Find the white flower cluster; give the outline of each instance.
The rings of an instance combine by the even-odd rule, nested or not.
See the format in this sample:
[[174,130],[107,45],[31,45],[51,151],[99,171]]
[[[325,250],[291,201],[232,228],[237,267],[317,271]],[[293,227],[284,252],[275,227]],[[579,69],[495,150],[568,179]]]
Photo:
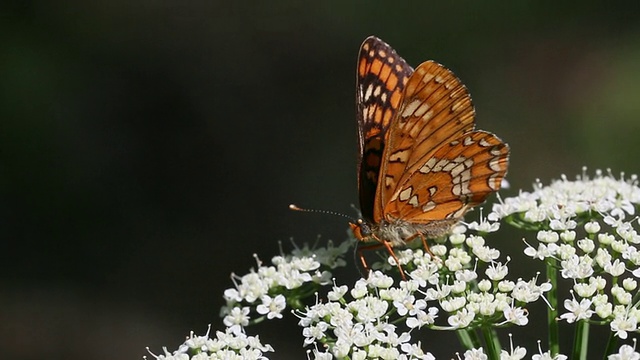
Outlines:
[[505,219],[518,227],[537,230],[537,244],[528,244],[524,254],[558,267],[562,277],[573,282],[572,295],[564,301],[565,313],[560,317],[570,323],[590,319],[595,315],[610,324],[611,329],[619,338],[626,339],[629,332],[637,332],[640,313],[637,302],[640,271],[640,236],[637,231],[638,218],[635,214],[636,208],[640,203],[640,189],[637,177],[617,179],[609,173],[597,172],[593,179],[584,174],[571,182],[565,177],[545,187],[538,181],[533,192],[522,192],[518,197],[508,198],[493,207],[493,211],[488,217],[493,220]]
[[[417,327],[421,324],[433,324],[439,310],[435,308],[427,308],[425,300],[416,301],[412,294],[417,289],[409,289],[416,283],[410,282],[403,282],[400,288],[393,288],[393,279],[377,271],[371,273],[367,280],[360,279],[350,291],[347,286],[334,286],[327,296],[329,301],[325,303],[318,303],[299,313],[300,319],[299,323],[303,328],[304,341],[305,345],[321,342],[327,345],[327,353],[315,352],[315,358],[320,359],[342,358],[359,359],[375,358],[384,359],[435,359],[430,353],[424,353],[419,346],[410,343],[411,338],[408,332],[397,333],[398,328],[388,320],[395,307],[397,313],[410,317],[414,320],[413,326]],[[347,302],[344,297],[349,292],[354,301]]]
[[332,275],[328,270],[321,270],[321,266],[332,268],[343,265],[345,261],[341,258],[349,249],[351,244],[345,242],[336,248],[330,241],[327,247],[310,250],[306,247],[296,249],[293,256],[277,256],[273,258],[271,266],[264,266],[258,260],[258,269],[243,276],[232,275],[235,287],[224,291],[224,297],[227,303],[222,309],[223,323],[235,332],[250,324],[252,309],[260,316],[268,319],[282,318],[282,314],[288,304],[294,307],[303,307],[297,302],[312,293],[321,285],[330,284]]
[[[609,355],[606,359],[610,360],[640,360],[640,353],[636,352],[635,347],[635,339],[634,341],[634,346],[626,345],[627,344],[620,346],[617,353]],[[514,347],[512,343],[510,351],[502,350],[501,351],[499,356],[500,360],[520,360],[525,358],[527,351],[526,349],[518,346]],[[538,354],[531,355],[531,360],[566,360],[569,358],[565,355],[561,354],[552,355],[550,351],[543,352],[540,346],[540,341],[538,341]],[[487,360],[488,356],[484,352],[483,348],[476,348],[465,351],[463,355],[462,359],[467,360]]]
[[[368,279],[359,279],[352,288],[334,285],[325,302],[319,302],[303,311],[298,313],[306,345],[320,343],[326,345],[327,353],[317,353],[317,359],[329,355],[339,358],[348,357],[352,359],[378,358],[383,359],[433,359],[432,355],[421,350],[420,345],[412,344],[410,332],[422,328],[441,330],[474,329],[482,324],[501,326],[512,324],[523,326],[528,323],[528,312],[521,306],[538,300],[550,287],[549,283],[537,284],[537,278],[527,281],[520,279],[516,281],[507,280],[508,269],[507,264],[496,261],[500,254],[497,250],[487,246],[482,236],[464,234],[464,228],[459,228],[448,238],[449,246],[438,244],[430,247],[431,254],[418,250],[408,249],[395,253],[408,276],[408,281],[402,281],[395,287],[393,279],[379,271],[370,272]],[[435,321],[442,312],[447,324],[439,324]],[[389,257],[389,267],[394,267],[393,258]]]
[[241,332],[235,332],[228,328],[225,333],[218,331],[215,338],[209,338],[210,328],[204,336],[197,336],[192,332],[189,338],[174,352],[170,352],[165,348],[163,348],[164,354],[159,355],[153,354],[147,347],[147,351],[157,360],[263,360],[269,359],[262,354],[266,352],[273,352],[274,350],[269,344],[263,345],[258,336],[248,336]]

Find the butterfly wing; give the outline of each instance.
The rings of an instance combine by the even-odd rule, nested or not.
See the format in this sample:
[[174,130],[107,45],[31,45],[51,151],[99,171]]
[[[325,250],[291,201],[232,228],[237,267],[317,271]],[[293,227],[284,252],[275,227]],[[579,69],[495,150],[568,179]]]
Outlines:
[[484,201],[489,194],[499,189],[500,183],[507,170],[508,146],[494,135],[483,131],[474,131],[475,112],[467,89],[453,73],[438,63],[427,61],[419,66],[407,82],[400,107],[389,129],[380,172],[380,181],[377,188],[374,215],[375,221],[400,219],[415,223],[426,223],[439,220],[460,218],[470,208]]
[[358,58],[356,84],[357,121],[359,133],[358,179],[361,211],[364,218],[371,220],[373,216],[376,189],[385,143],[385,134],[400,105],[401,97],[404,87],[413,70],[390,46],[378,38],[371,36],[366,39],[361,46]]

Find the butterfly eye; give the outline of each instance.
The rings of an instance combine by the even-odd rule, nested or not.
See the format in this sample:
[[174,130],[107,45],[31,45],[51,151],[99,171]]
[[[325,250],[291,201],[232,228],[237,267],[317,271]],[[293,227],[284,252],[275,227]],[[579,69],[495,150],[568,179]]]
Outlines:
[[362,219],[358,219],[355,223],[353,222],[349,222],[349,225],[356,239],[360,241],[364,241],[372,235],[372,231],[370,226]]
[[358,219],[357,221],[357,225],[362,236],[364,238],[368,237],[372,235],[372,230],[369,224],[367,223],[362,219]]

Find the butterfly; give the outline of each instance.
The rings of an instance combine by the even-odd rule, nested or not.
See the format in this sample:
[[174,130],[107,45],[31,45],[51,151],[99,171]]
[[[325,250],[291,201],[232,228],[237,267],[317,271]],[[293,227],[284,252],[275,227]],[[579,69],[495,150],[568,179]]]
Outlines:
[[[372,36],[364,40],[359,52],[357,67],[356,97],[359,144],[358,178],[360,206],[362,218],[350,223],[354,236],[362,242],[376,244],[360,248],[360,258],[364,267],[368,267],[361,250],[382,247],[400,264],[392,248],[404,245],[419,237],[428,251],[427,239],[438,238],[447,234],[471,208],[480,204],[491,194],[499,190],[508,166],[509,146],[493,134],[475,129],[475,111],[468,90],[451,71],[434,61],[423,62],[415,70],[386,43]],[[405,272],[397,265],[403,278]]]

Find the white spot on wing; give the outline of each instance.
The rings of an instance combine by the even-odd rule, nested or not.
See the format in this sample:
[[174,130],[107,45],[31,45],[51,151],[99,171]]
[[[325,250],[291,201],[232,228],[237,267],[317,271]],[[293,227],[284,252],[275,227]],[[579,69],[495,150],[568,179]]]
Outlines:
[[422,211],[425,212],[427,212],[433,210],[438,205],[433,201],[429,201],[422,207]]
[[373,90],[373,84],[369,84],[365,92],[364,99],[366,101],[368,101],[370,98],[372,94]]
[[489,161],[489,165],[490,169],[497,172],[502,170],[502,167],[500,162],[500,158],[496,157],[494,157]]
[[472,145],[475,141],[473,140],[471,136],[466,137],[463,141],[463,144],[464,146],[468,146]]
[[414,207],[414,208],[418,206],[419,206],[419,202],[418,197],[419,196],[416,195],[412,196],[408,203]]
[[409,199],[411,197],[413,190],[413,188],[412,187],[408,187],[399,193],[399,198],[401,201],[405,201]]
[[402,117],[405,118],[411,116],[418,107],[420,106],[421,102],[420,100],[414,99],[412,102],[406,105],[401,114]]

